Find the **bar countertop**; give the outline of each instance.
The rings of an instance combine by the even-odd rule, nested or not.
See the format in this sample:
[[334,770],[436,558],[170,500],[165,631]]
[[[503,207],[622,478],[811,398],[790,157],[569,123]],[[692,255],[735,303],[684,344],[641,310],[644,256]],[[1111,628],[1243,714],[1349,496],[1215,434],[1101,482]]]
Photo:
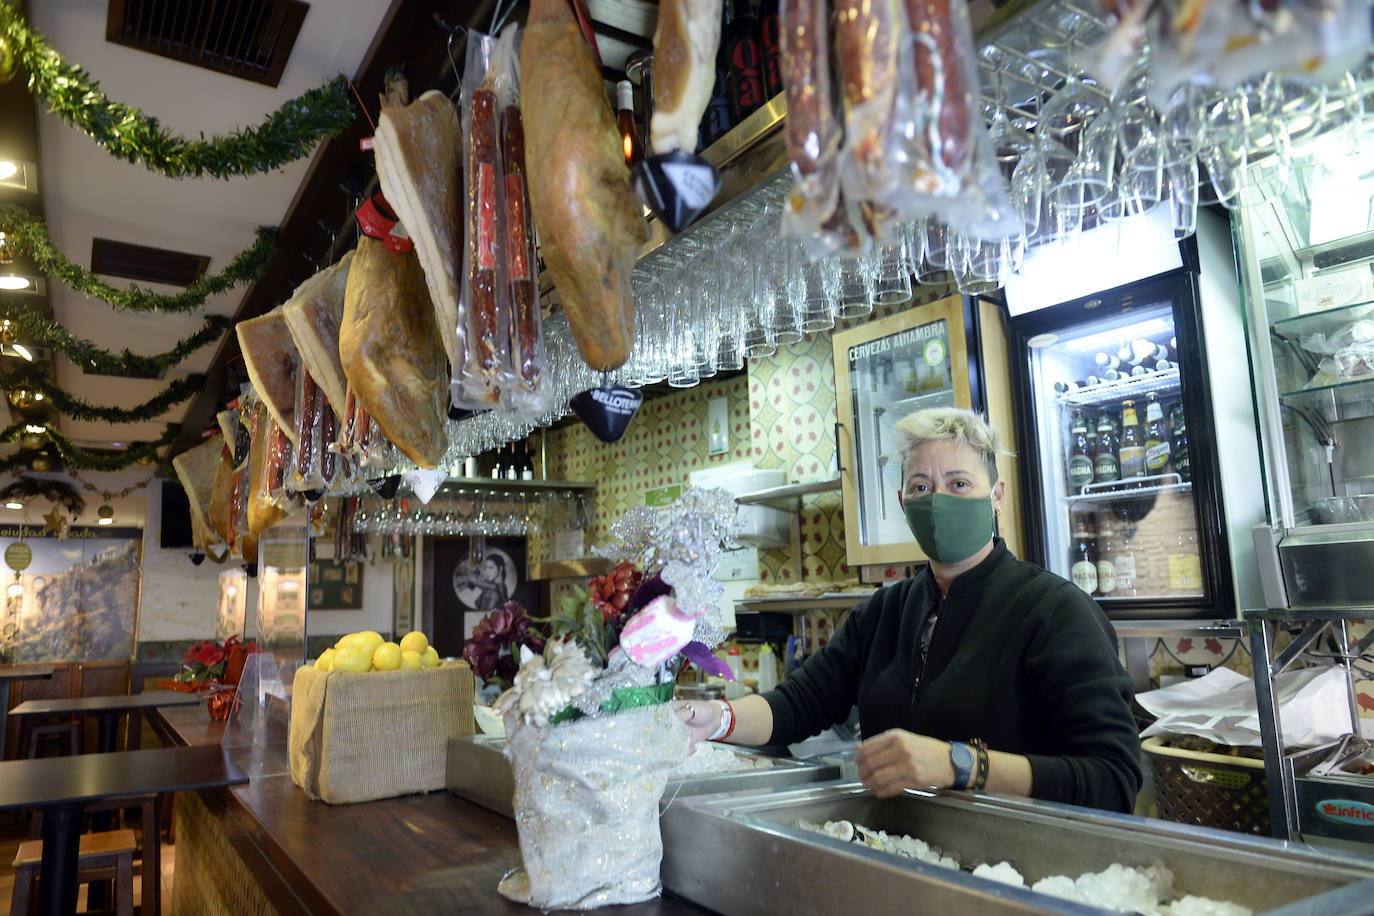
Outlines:
[[[252,775],[249,785],[223,790],[223,816],[232,819],[254,849],[250,850],[272,875],[255,874],[282,913],[357,914],[406,913],[531,914],[539,911],[507,900],[495,890],[502,876],[521,863],[515,823],[445,791],[339,806],[311,800],[291,782],[285,743],[229,748],[231,758]],[[203,704],[194,707],[160,708],[150,715],[151,723],[163,740],[182,745],[217,744],[224,732],[224,723],[211,721]],[[661,916],[712,912],[668,893],[662,898],[640,904],[605,908],[628,916]]]

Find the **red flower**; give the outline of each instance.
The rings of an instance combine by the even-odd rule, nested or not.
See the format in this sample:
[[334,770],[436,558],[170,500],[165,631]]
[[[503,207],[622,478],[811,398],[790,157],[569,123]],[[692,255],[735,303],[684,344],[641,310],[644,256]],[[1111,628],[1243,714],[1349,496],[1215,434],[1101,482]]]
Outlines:
[[601,611],[603,625],[612,622],[618,623],[631,597],[642,581],[643,574],[628,562],[622,562],[605,575],[594,577],[588,581],[589,601]]

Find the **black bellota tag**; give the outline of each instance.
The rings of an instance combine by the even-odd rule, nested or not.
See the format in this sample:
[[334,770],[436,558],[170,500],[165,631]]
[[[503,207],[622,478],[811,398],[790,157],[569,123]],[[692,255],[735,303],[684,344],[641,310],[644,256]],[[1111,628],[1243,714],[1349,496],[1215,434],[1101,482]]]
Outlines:
[[608,443],[615,443],[621,439],[642,402],[643,396],[641,392],[620,386],[603,386],[577,393],[569,401],[574,412],[599,440]]
[[390,475],[382,478],[368,479],[367,483],[378,496],[384,499],[392,499],[398,491],[401,480],[401,475]]
[[313,488],[301,491],[301,495],[307,503],[313,503],[318,501],[324,495],[325,491],[323,488]]
[[641,161],[633,171],[634,188],[641,201],[652,210],[676,233],[691,223],[713,200],[721,185],[721,179],[718,170],[702,157],[680,150],[653,156]]
[[236,420],[235,439],[233,446],[232,462],[235,470],[241,469],[249,459],[251,448],[251,433],[245,424]]

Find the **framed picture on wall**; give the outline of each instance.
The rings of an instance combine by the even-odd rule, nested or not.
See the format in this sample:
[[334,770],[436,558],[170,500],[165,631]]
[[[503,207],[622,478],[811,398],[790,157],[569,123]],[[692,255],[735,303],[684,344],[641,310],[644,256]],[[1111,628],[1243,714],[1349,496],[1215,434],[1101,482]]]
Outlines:
[[490,612],[501,607],[508,601],[516,601],[534,615],[539,614],[537,585],[527,578],[527,539],[514,537],[450,538],[438,537],[428,541],[427,571],[429,578],[427,586],[433,602],[432,641],[441,657],[460,657],[466,640],[477,623]]
[[340,610],[361,609],[363,605],[363,563],[329,560],[317,560],[309,566],[309,609]]

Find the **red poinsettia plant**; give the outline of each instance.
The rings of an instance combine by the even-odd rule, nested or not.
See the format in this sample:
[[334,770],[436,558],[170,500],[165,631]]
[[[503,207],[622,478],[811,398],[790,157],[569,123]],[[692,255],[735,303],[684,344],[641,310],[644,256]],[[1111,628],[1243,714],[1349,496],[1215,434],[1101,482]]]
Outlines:
[[243,670],[244,658],[256,650],[256,642],[242,643],[238,634],[230,636],[221,643],[205,639],[192,645],[182,657],[182,669],[173,679],[175,683],[189,686],[193,691],[212,684],[236,684]]

